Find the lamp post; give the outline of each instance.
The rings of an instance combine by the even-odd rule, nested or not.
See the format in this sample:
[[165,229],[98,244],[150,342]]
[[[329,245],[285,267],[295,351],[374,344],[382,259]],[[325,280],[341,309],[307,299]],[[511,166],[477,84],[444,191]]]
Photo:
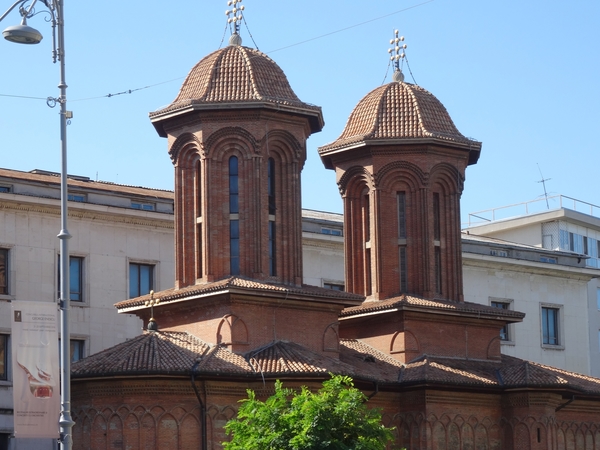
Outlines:
[[[59,84],[60,94],[58,98],[48,97],[47,102],[48,106],[53,107],[59,102],[60,106],[61,171],[60,184],[60,195],[61,229],[57,237],[60,242],[59,266],[60,274],[60,296],[59,300],[61,328],[61,346],[60,357],[61,379],[61,407],[59,423],[60,429],[60,440],[63,450],[72,450],[72,428],[74,423],[71,417],[70,394],[70,329],[69,320],[70,298],[70,280],[68,240],[71,236],[67,228],[68,213],[67,166],[67,141],[66,132],[67,120],[73,116],[67,108],[65,73],[64,22],[63,0],[39,0],[47,9],[46,13],[50,14],[53,31],[53,63],[59,61],[60,69],[60,80]],[[37,14],[34,7],[38,0],[17,0],[0,18],[1,22],[17,5],[22,18],[21,25],[7,27],[2,33],[4,38],[12,42],[26,44],[37,44],[43,39],[40,32],[27,25],[27,19]]]

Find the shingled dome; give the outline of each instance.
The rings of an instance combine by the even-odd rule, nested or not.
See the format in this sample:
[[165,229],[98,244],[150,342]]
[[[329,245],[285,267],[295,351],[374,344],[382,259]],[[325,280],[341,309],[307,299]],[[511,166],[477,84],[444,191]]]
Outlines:
[[398,140],[431,139],[444,141],[466,147],[476,151],[477,157],[482,143],[470,139],[462,135],[455,126],[446,109],[438,99],[428,91],[417,85],[401,82],[393,82],[376,88],[369,93],[360,101],[351,114],[344,130],[337,140],[332,143],[319,148],[319,152],[322,156],[364,143],[385,143]]
[[169,106],[149,114],[160,135],[165,135],[160,124],[162,120],[195,110],[235,109],[244,108],[269,108],[309,117],[312,132],[319,132],[324,124],[320,107],[302,102],[293,91],[282,69],[270,58],[260,51],[238,45],[230,45],[208,55],[193,67],[183,84],[175,100]]

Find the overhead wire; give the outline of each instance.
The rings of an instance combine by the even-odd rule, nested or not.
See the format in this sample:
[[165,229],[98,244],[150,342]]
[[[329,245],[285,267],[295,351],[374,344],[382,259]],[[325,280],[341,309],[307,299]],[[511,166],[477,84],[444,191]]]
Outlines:
[[[396,11],[388,14],[371,19],[311,38],[266,52],[266,54],[270,54],[320,39],[377,21],[424,5],[436,0],[427,0],[422,2]],[[75,102],[87,101],[104,98],[111,98],[117,96],[129,94],[186,78],[182,76],[165,81],[133,89],[124,90],[124,91],[91,97],[69,100],[70,103]],[[41,100],[47,100],[47,98],[5,94],[0,93],[0,97],[7,97],[28,99]],[[243,16],[242,16],[247,30],[256,48],[258,47]],[[415,84],[416,82],[407,60],[407,66]],[[223,44],[225,34],[229,24],[226,24],[224,34],[219,47]]]

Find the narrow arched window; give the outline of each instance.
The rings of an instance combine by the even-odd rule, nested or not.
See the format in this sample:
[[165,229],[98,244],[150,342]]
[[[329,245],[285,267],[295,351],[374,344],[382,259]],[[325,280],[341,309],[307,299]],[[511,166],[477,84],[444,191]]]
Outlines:
[[401,191],[397,193],[397,209],[398,231],[398,247],[399,269],[399,285],[401,293],[408,293],[408,275],[407,252],[407,237],[406,214],[406,192]]
[[235,155],[229,158],[229,202],[230,224],[230,271],[232,275],[240,275],[240,244],[239,221],[239,182],[238,159]]
[[201,165],[200,159],[196,164],[195,196],[196,216],[196,247],[197,255],[196,259],[197,263],[196,270],[196,278],[202,277],[202,255],[203,251],[202,240],[202,226],[203,222],[202,213],[202,188]]
[[268,203],[269,225],[269,246],[268,250],[269,254],[269,276],[276,276],[276,223],[275,218],[276,218],[275,175],[275,162],[273,158],[269,158],[268,163]]
[[442,265],[441,242],[441,222],[440,199],[440,193],[433,193],[433,221],[434,243],[434,270],[435,292],[438,294],[442,294]]
[[368,296],[372,294],[371,277],[371,238],[370,215],[370,200],[369,191],[363,192],[362,213],[363,229],[364,237],[363,237],[365,249],[364,273],[365,295]]

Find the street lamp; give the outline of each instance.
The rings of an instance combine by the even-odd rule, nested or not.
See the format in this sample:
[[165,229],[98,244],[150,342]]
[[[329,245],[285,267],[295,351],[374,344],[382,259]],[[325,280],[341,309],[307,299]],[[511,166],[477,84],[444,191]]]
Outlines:
[[[39,0],[47,9],[46,13],[50,15],[53,32],[53,62],[60,61],[60,80],[59,84],[60,94],[58,98],[48,97],[47,102],[48,106],[53,107],[59,102],[60,106],[61,171],[60,187],[61,207],[61,229],[58,235],[60,242],[60,296],[59,300],[61,327],[61,346],[60,356],[61,378],[61,409],[59,422],[60,430],[60,441],[64,450],[72,450],[72,428],[74,423],[71,417],[70,404],[70,337],[69,314],[70,302],[69,259],[68,240],[71,236],[67,229],[68,209],[67,202],[68,198],[67,183],[67,143],[66,132],[67,120],[72,117],[72,113],[66,109],[65,55],[64,46],[64,21],[63,0]],[[21,24],[6,28],[2,33],[4,38],[12,42],[26,44],[37,44],[43,39],[40,32],[27,25],[27,19],[37,14],[34,7],[38,0],[17,0],[0,18],[1,22],[17,5],[22,18]],[[24,6],[31,1],[28,7]]]

